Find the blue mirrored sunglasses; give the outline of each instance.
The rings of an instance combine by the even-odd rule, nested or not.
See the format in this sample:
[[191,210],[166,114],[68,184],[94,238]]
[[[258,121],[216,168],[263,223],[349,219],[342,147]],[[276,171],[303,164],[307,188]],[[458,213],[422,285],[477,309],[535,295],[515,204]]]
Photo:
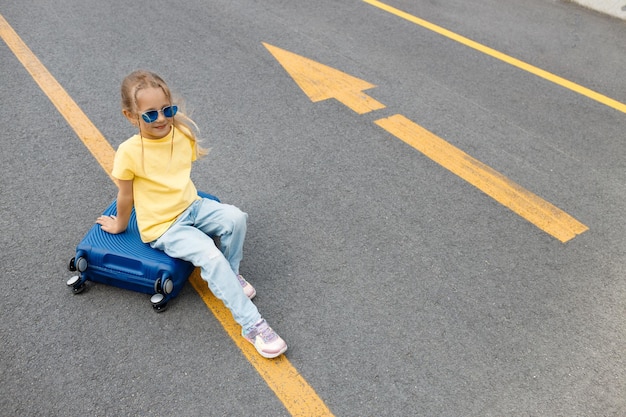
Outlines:
[[165,117],[168,118],[174,117],[176,115],[178,108],[176,105],[172,105],[164,107],[160,110],[154,110],[148,111],[142,114],[141,115],[142,119],[147,123],[152,123],[157,120],[159,116],[159,112],[162,112]]

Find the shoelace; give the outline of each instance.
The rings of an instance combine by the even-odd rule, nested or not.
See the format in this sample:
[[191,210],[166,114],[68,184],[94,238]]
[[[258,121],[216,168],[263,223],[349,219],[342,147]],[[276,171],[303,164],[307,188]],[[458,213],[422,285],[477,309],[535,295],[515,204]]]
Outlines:
[[270,342],[276,338],[276,334],[267,323],[264,319],[254,330],[254,334],[253,338],[260,335],[264,342]]
[[239,281],[241,286],[244,287],[247,283],[243,277],[242,275],[237,275],[237,277]]
[[259,333],[264,341],[265,343],[273,341],[276,337],[277,336],[275,332],[268,326],[266,329],[264,329],[260,332]]

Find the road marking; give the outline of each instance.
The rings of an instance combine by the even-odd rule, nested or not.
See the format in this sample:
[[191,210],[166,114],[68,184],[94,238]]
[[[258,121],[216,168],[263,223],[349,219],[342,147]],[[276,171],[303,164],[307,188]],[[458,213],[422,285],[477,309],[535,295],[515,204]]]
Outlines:
[[[541,229],[563,242],[567,241],[589,229],[566,213],[523,188],[486,165],[477,160],[403,116],[396,115],[389,118],[375,121],[376,124],[410,145],[430,158],[468,182]],[[345,91],[352,92],[367,88],[373,88],[372,84],[298,55],[264,43],[267,48],[313,102],[329,98],[336,98],[359,114],[386,107],[377,101],[374,109],[370,96],[363,94],[350,94],[347,100]]]
[[525,189],[491,168],[401,115],[395,115],[388,118],[378,120],[373,122],[419,151],[442,166],[463,179],[536,226],[564,243],[587,230],[586,226],[558,208]]
[[263,44],[313,102],[334,98],[359,114],[364,114],[374,110],[383,109],[384,105],[365,94],[361,91],[376,87],[375,85],[347,74],[338,70],[309,59],[268,44]]
[[17,34],[4,18],[0,14],[0,36],[29,73],[42,90],[50,99],[59,112],[78,135],[108,175],[115,181],[111,174],[113,157],[115,152],[111,146],[59,83],[48,71]]
[[534,66],[512,57],[453,32],[400,10],[376,0],[362,0],[366,3],[404,19],[476,50],[528,72],[596,101],[621,112],[626,113],[626,104],[620,102],[604,95]]
[[[240,327],[233,319],[229,310],[211,294],[206,284],[199,276],[197,268],[190,279],[192,284],[212,312],[242,352],[292,415],[305,417],[316,416],[333,416],[328,408],[283,354],[280,358],[269,360],[261,358],[252,345],[245,341],[241,335]],[[115,151],[95,126],[17,34],[4,18],[0,14],[0,36],[4,41],[79,137],[108,175],[114,180],[111,173]]]
[[233,320],[229,311],[220,300],[215,297],[209,289],[206,283],[201,277],[197,268],[190,277],[191,284],[200,295],[206,304],[218,319],[226,331],[248,360],[263,378],[293,416],[309,417],[313,416],[326,417],[332,416],[331,412],[305,380],[283,355],[271,360],[264,359],[258,353],[254,347],[241,336],[241,327]]

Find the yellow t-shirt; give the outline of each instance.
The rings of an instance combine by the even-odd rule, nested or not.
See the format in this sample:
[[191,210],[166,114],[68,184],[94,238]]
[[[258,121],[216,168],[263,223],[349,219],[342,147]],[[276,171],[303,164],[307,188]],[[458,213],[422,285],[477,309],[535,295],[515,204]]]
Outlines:
[[196,160],[196,142],[185,135],[181,130],[174,128],[167,136],[157,140],[142,138],[138,134],[128,139],[119,146],[115,156],[112,175],[121,180],[133,180],[133,191],[134,205],[138,226],[142,241],[149,242],[155,240],[165,232],[182,212],[198,199],[197,191],[190,177],[192,162]]

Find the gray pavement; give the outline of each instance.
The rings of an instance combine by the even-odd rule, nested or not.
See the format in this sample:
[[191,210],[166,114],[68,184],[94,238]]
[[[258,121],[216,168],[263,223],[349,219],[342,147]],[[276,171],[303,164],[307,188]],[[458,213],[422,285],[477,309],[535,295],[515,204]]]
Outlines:
[[[626,167],[625,114],[359,1],[325,2],[156,1],[147,3],[60,0],[56,2],[0,0],[1,14],[114,147],[134,132],[119,110],[119,83],[125,74],[140,67],[158,71],[185,100],[213,152],[194,167],[196,185],[249,212],[249,232],[242,272],[256,286],[258,308],[291,346],[286,357],[336,416],[626,416],[626,274]],[[115,195],[115,186],[4,42],[0,42],[1,151],[0,158],[0,283],[3,289],[0,328],[0,416],[285,416],[291,414],[243,355],[192,287],[188,284],[166,313],[154,314],[145,295],[96,284],[77,297],[66,288],[67,264],[79,240]],[[421,2],[397,1],[388,4],[626,104],[625,22],[567,2],[535,0]],[[375,125],[372,121],[400,113],[583,222],[590,230],[563,244]],[[367,93],[388,107],[360,116],[337,101],[310,102],[261,42],[289,50],[377,85]]]

